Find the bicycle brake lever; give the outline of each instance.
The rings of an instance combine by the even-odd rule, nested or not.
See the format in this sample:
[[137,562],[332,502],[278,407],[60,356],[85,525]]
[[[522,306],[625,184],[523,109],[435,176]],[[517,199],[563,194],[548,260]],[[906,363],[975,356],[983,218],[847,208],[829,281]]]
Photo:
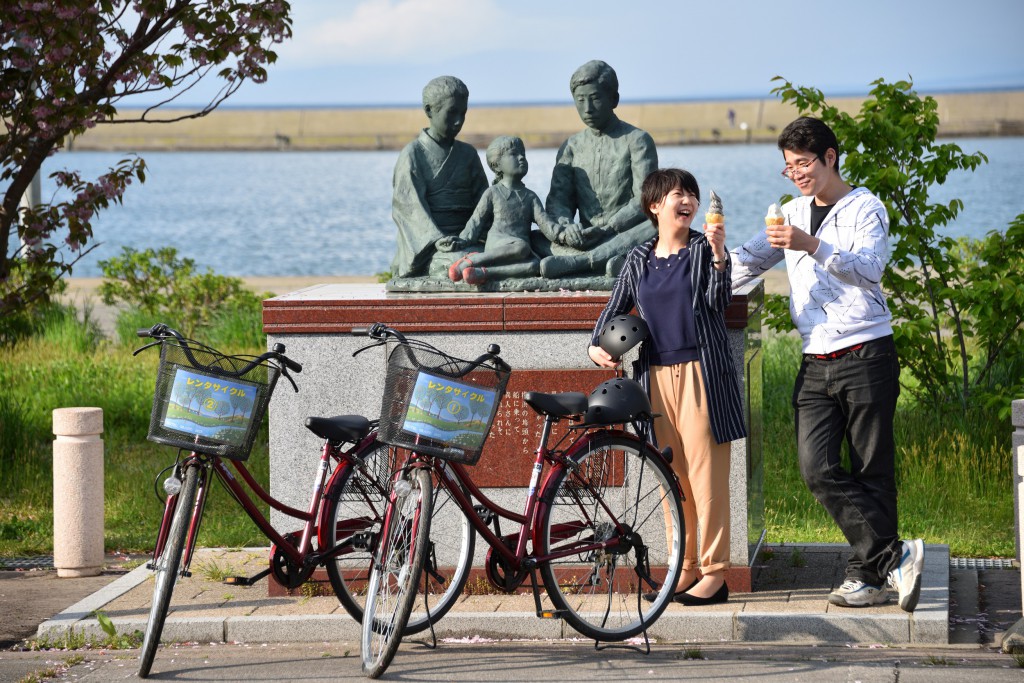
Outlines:
[[294,380],[289,373],[287,366],[283,365],[281,367],[281,373],[291,384],[293,388],[295,393],[299,392],[297,385]]
[[369,349],[376,348],[386,343],[383,339],[372,344],[363,347],[359,349],[352,353],[353,358],[354,357],[363,352]]
[[159,341],[155,341],[147,344],[133,351],[132,355],[135,356],[147,349],[154,346],[160,345],[163,342]]

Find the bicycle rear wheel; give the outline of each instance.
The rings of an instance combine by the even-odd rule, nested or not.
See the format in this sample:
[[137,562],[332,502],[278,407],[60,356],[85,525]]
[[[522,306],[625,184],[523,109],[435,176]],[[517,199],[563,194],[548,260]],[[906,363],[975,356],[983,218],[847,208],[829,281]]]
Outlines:
[[395,492],[387,510],[383,531],[371,571],[362,625],[361,655],[363,672],[370,678],[377,678],[385,672],[396,652],[413,606],[427,548],[432,504],[431,478],[428,471],[421,469],[404,472],[395,485]]
[[149,619],[146,626],[140,659],[138,674],[139,678],[145,678],[149,675],[160,640],[174,586],[177,579],[186,538],[198,490],[199,465],[190,465],[185,468],[182,487],[178,495],[172,521],[163,551],[156,560],[154,590]]
[[[375,441],[356,455],[363,464],[345,464],[345,470],[339,473],[327,494],[328,502],[325,548],[331,548],[352,537],[354,541],[342,554],[326,563],[326,569],[335,593],[346,612],[359,622],[363,619],[373,552],[380,534],[391,476],[389,446]],[[475,531],[446,487],[437,487],[434,493],[426,567],[423,571],[411,613],[403,635],[408,636],[422,631],[443,617],[459,599],[472,567],[475,542]],[[464,495],[469,499],[469,491],[460,483]]]
[[[617,543],[605,549],[583,551],[544,563],[540,568],[548,595],[567,623],[583,635],[601,641],[622,640],[637,635],[656,620],[671,601],[681,567],[684,538],[682,510],[676,482],[668,466],[641,442],[627,436],[596,434],[578,463],[579,468],[565,468],[551,478],[540,498],[550,501],[541,512],[541,556],[615,539]],[[652,602],[643,599],[644,592],[656,594]]]

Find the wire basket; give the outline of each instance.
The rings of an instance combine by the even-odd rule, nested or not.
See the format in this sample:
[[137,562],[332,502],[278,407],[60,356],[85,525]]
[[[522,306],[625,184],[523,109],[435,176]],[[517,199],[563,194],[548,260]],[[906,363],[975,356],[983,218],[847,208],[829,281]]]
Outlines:
[[226,356],[206,347],[189,345],[187,349],[173,342],[163,341],[148,437],[153,442],[236,460],[247,460],[281,370],[274,363],[262,362],[240,375],[252,359],[240,356]]
[[437,350],[403,343],[394,348],[388,358],[378,440],[396,446],[411,449],[424,454],[469,465],[477,463],[506,388],[510,372],[487,364],[478,365],[449,356]]

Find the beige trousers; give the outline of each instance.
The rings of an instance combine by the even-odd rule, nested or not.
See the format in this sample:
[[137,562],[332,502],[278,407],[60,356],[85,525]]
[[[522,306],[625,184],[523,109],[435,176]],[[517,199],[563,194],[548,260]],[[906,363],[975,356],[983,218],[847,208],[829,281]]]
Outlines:
[[[671,446],[673,454],[672,467],[681,482],[684,497],[683,510],[685,527],[684,570],[699,567],[703,575],[727,570],[730,566],[730,492],[729,487],[730,443],[717,444],[712,434],[699,360],[669,366],[652,366],[650,377],[651,402],[654,412],[663,415],[655,420],[655,432],[660,448]],[[698,563],[698,527],[700,531],[701,545]]]

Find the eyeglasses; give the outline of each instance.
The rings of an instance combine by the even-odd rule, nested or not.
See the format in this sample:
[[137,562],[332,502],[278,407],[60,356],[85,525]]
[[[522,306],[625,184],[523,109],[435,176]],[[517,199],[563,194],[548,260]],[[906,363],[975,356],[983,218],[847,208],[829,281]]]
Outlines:
[[792,167],[788,166],[781,171],[781,175],[787,178],[791,179],[798,174],[802,176],[806,175],[810,166],[811,166],[818,160],[817,156],[808,161],[799,163]]

